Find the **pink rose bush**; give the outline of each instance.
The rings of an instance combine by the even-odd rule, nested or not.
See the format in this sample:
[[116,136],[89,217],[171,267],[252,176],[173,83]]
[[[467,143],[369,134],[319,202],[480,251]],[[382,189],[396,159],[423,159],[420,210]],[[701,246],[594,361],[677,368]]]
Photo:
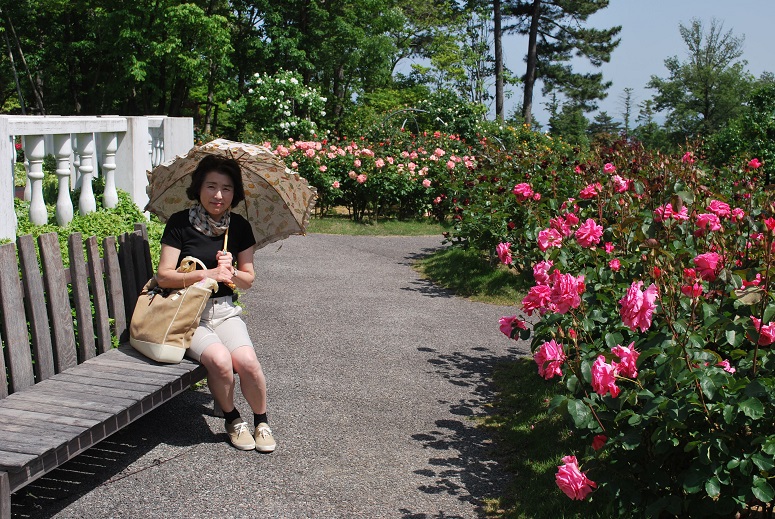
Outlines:
[[[775,483],[763,480],[759,470],[768,471],[775,452],[775,348],[775,297],[770,296],[775,277],[775,206],[754,201],[774,196],[751,188],[749,181],[733,186],[733,174],[696,174],[706,167],[697,155],[655,161],[651,177],[623,165],[644,162],[617,158],[620,169],[572,165],[568,171],[576,186],[532,206],[521,219],[525,239],[510,238],[514,255],[533,259],[525,269],[531,281],[520,307],[532,320],[532,351],[538,377],[551,381],[558,392],[549,408],[568,416],[578,438],[579,460],[596,475],[591,485],[575,457],[567,456],[557,475],[557,485],[571,499],[586,499],[595,491],[595,503],[612,502],[631,515],[730,516],[759,499],[775,502]],[[667,509],[671,498],[680,508]],[[755,170],[751,164],[738,173]],[[656,186],[653,179],[667,177]]]

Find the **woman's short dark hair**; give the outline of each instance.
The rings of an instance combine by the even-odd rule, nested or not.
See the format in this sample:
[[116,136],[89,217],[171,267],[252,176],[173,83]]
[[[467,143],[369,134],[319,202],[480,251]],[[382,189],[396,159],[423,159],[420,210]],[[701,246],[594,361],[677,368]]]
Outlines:
[[236,207],[245,197],[240,166],[234,159],[212,155],[208,155],[201,159],[199,163],[193,172],[190,186],[187,188],[186,193],[189,199],[199,201],[199,195],[206,176],[209,173],[214,171],[226,175],[232,180],[234,187],[234,193],[231,205],[232,208]]

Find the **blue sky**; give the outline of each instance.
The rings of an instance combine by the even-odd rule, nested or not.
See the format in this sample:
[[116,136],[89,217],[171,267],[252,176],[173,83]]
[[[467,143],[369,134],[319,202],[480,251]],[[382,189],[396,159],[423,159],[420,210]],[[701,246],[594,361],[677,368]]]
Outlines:
[[[735,35],[745,37],[743,59],[747,60],[749,71],[757,76],[766,71],[775,73],[775,55],[772,38],[775,33],[775,0],[649,0],[611,0],[609,7],[590,17],[590,25],[602,28],[621,24],[621,42],[613,54],[610,62],[601,68],[605,78],[613,82],[608,97],[600,103],[600,108],[616,119],[622,120],[623,106],[621,99],[624,87],[634,88],[633,96],[636,104],[653,96],[653,92],[644,87],[652,75],[667,77],[664,60],[672,55],[684,60],[687,55],[687,49],[679,33],[679,23],[689,25],[692,18],[699,18],[708,27],[713,17],[723,23],[724,32],[731,29]],[[511,35],[504,43],[505,64],[517,75],[524,73],[523,57],[526,51],[526,40]],[[534,103],[536,118],[545,125],[548,117],[543,105],[546,101],[537,88]],[[522,91],[518,84],[513,90],[512,98],[506,101],[507,114],[521,101]]]

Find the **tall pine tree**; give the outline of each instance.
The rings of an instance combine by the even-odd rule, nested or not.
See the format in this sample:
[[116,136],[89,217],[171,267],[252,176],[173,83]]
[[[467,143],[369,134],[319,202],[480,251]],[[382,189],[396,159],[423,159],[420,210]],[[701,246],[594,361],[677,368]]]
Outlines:
[[516,18],[516,23],[503,29],[528,36],[522,114],[526,123],[531,123],[535,81],[541,80],[543,84],[543,93],[558,92],[564,95],[572,105],[587,110],[595,110],[597,100],[605,98],[610,82],[604,82],[601,73],[575,73],[569,63],[573,57],[584,57],[596,68],[609,61],[611,53],[619,43],[618,35],[622,26],[603,29],[584,27],[589,16],[608,6],[610,0],[506,0],[503,5],[507,16]]

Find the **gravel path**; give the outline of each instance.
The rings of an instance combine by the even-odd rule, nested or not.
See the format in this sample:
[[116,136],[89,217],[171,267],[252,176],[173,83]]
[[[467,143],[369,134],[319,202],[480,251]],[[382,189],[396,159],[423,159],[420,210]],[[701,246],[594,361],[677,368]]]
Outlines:
[[[236,517],[293,518],[394,518],[413,519],[482,517],[481,500],[501,493],[506,480],[487,432],[476,427],[471,417],[484,414],[493,391],[488,382],[495,361],[517,354],[516,344],[499,333],[497,319],[514,309],[475,303],[456,297],[419,278],[411,266],[414,260],[441,246],[439,237],[363,237],[313,235],[292,238],[258,251],[255,258],[259,281],[242,296],[248,325],[269,382],[269,416],[279,447],[272,455],[236,451],[225,442],[222,420],[211,416],[212,401],[206,388],[185,393],[14,496],[13,517],[104,518]],[[237,403],[247,420],[251,412],[243,399]]]

